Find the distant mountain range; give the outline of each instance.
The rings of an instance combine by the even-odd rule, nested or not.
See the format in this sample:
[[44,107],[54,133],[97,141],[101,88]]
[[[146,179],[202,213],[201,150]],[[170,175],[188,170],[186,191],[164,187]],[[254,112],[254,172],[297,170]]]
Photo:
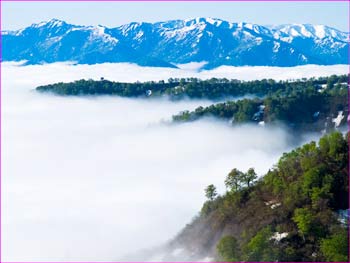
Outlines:
[[248,23],[232,23],[220,19],[206,18],[197,18],[186,20],[177,20],[153,23],[132,23],[113,28],[109,28],[102,26],[82,26],[69,24],[61,20],[53,19],[47,22],[42,22],[17,31],[2,31],[3,52],[2,57],[3,61],[15,61],[26,60],[28,64],[47,63],[63,61],[74,61],[81,64],[91,64],[109,62],[127,62],[145,66],[174,67],[178,64],[207,61],[206,68],[213,68],[223,65],[241,66],[245,65],[256,66],[292,66],[308,64],[330,65],[335,64],[348,64],[348,52],[349,34],[324,25],[298,24],[291,24],[276,26],[264,26]]

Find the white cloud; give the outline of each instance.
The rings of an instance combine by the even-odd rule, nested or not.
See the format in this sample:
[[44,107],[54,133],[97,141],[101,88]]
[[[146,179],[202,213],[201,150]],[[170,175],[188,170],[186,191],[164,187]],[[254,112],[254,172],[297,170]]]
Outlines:
[[184,64],[178,64],[176,65],[179,69],[187,71],[198,72],[199,72],[201,68],[205,66],[208,62],[204,61],[200,62],[192,62]]
[[[63,81],[70,81],[84,78],[99,79],[102,77],[111,80],[127,82],[159,80],[166,80],[171,77],[195,77],[203,79],[208,79],[213,77],[222,78],[246,80],[266,79],[270,78],[280,80],[296,79],[305,77],[307,78],[323,76],[328,76],[334,74],[348,74],[348,65],[333,65],[329,66],[311,65],[292,67],[284,67],[246,66],[242,67],[222,66],[212,70],[205,70],[196,72],[200,66],[204,65],[205,62],[182,64],[180,69],[145,67],[141,67],[134,64],[124,63],[108,63],[92,65],[79,64],[74,66],[72,63],[61,62],[63,63],[54,63],[45,65],[45,71],[46,75],[40,74],[36,75],[36,84],[47,84],[52,82],[52,80]],[[21,78],[20,83],[32,83],[32,73],[40,71],[43,67],[42,65],[25,66],[26,70],[22,70],[23,77]],[[9,74],[16,72],[21,69],[15,66],[21,63],[15,62],[3,62],[3,67],[8,69]]]
[[[162,243],[175,235],[199,210],[204,200],[203,188],[212,182],[223,192],[225,175],[234,167],[244,170],[253,166],[259,174],[266,172],[282,153],[290,149],[289,136],[282,128],[269,129],[257,126],[245,126],[233,128],[224,123],[208,120],[180,125],[170,125],[162,121],[183,109],[193,109],[199,105],[209,105],[209,101],[191,101],[171,102],[165,99],[146,100],[112,97],[84,98],[55,96],[36,93],[32,90],[38,85],[61,81],[69,81],[82,78],[98,78],[102,76],[112,80],[127,81],[164,79],[187,74],[184,70],[143,68],[126,64],[81,65],[75,66],[57,63],[48,65],[19,67],[10,63],[3,63],[2,73],[2,261],[112,261],[143,248],[148,248]],[[217,76],[214,71],[197,74],[201,76]]]

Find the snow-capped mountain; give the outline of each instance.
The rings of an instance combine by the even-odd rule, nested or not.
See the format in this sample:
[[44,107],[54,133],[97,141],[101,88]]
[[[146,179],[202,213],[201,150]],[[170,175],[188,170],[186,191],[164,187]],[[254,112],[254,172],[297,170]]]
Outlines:
[[348,64],[348,52],[349,34],[323,25],[298,24],[274,26],[269,27],[248,23],[232,23],[220,19],[206,18],[185,19],[154,23],[132,23],[113,28],[109,28],[102,26],[82,26],[72,25],[60,20],[54,19],[47,22],[42,22],[17,31],[2,31],[3,51],[3,61],[11,61],[26,60],[30,63],[47,63],[59,61],[73,61],[90,64],[106,62],[129,62],[147,66],[158,66],[173,67],[177,64],[207,61],[207,69],[223,65],[242,65],[291,66],[307,64]]

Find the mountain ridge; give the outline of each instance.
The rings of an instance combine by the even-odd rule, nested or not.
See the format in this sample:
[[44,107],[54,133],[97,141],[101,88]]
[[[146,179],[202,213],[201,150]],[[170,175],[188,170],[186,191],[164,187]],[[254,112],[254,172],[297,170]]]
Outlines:
[[13,61],[27,60],[29,64],[48,63],[62,61],[75,61],[81,64],[93,64],[107,62],[127,62],[147,66],[176,67],[176,64],[207,61],[206,68],[213,68],[224,65],[237,66],[293,66],[309,64],[331,65],[336,64],[348,64],[348,33],[342,32],[334,28],[322,25],[300,24],[291,24],[272,26],[265,26],[245,22],[235,23],[216,18],[199,18],[151,23],[143,22],[134,22],[111,28],[102,25],[92,26],[73,25],[58,19],[37,23],[23,29],[12,31],[2,31],[3,47],[3,61]]

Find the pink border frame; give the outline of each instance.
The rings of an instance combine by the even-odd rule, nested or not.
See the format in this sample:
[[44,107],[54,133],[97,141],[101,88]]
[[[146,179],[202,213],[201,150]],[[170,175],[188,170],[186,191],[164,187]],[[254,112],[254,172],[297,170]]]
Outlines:
[[99,0],[47,0],[1,0],[1,2],[349,2],[349,0]]
[[[2,123],[1,119],[2,105],[2,91],[1,87],[2,61],[2,36],[1,32],[2,28],[2,2],[348,2],[348,31],[349,35],[348,52],[348,67],[349,71],[348,80],[348,99],[349,111],[350,109],[350,0],[99,0],[33,0],[0,0],[0,263],[38,263],[36,262],[15,262],[17,261],[6,262],[1,260],[2,252],[2,234],[1,236],[2,219],[1,214],[2,216],[2,193],[1,189],[2,175],[2,146],[1,142],[2,134]],[[64,263],[119,263],[121,262],[107,261],[64,261]],[[349,159],[348,161],[349,165],[350,170],[350,135],[348,139]],[[40,261],[40,263],[59,263],[63,261]],[[348,242],[350,242],[350,227],[348,230]],[[350,132],[350,122],[348,119],[348,132]],[[350,244],[348,247],[348,254],[350,258]],[[349,195],[349,205],[350,203],[350,193]],[[153,262],[156,263],[165,263],[163,262]],[[350,188],[350,179],[349,181],[349,190]],[[219,262],[222,263],[230,263],[228,262]],[[350,210],[348,214],[350,218]],[[127,262],[130,263],[136,263],[134,262]],[[211,262],[214,263],[220,263],[218,262]],[[172,262],[166,262],[169,263],[174,263]],[[183,262],[186,263],[191,263],[189,262]],[[267,262],[270,263],[275,263],[273,262]]]

